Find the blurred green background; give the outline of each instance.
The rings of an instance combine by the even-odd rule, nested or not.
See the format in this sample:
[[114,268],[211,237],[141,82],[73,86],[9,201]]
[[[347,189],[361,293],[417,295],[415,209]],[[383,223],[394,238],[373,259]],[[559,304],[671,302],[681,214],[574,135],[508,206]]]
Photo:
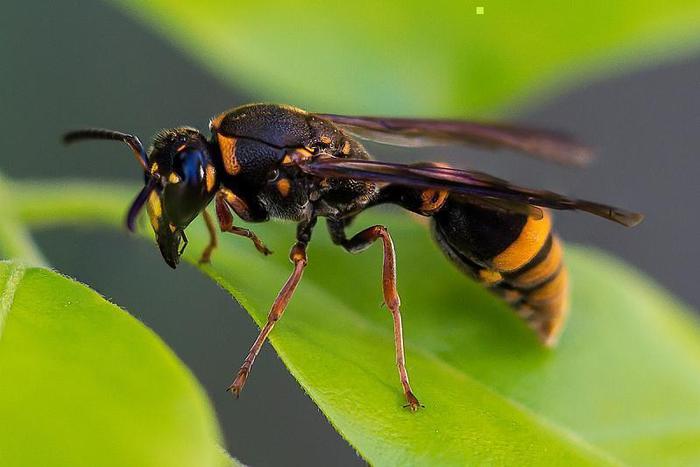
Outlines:
[[[10,177],[74,177],[127,181],[137,187],[141,179],[132,158],[119,145],[87,145],[66,150],[58,143],[62,130],[88,124],[132,131],[146,140],[159,129],[184,124],[205,128],[211,115],[245,102],[274,100],[313,105],[317,111],[341,111],[329,102],[339,102],[345,110],[368,111],[352,98],[370,86],[388,86],[356,68],[357,87],[337,89],[340,99],[294,91],[296,80],[331,79],[334,74],[325,69],[339,62],[326,47],[309,51],[308,61],[297,70],[276,70],[274,60],[263,70],[242,70],[240,87],[218,80],[195,60],[123,11],[103,2],[4,2],[0,28],[0,47],[3,59],[0,76],[0,120],[5,133],[0,169]],[[700,295],[694,282],[700,255],[697,244],[698,221],[697,210],[700,136],[698,132],[700,57],[677,59],[672,52],[663,64],[563,88],[563,92],[500,111],[509,119],[570,130],[599,149],[596,165],[583,171],[551,166],[505,153],[435,149],[410,152],[369,144],[369,150],[388,160],[440,159],[478,168],[524,184],[545,187],[644,211],[648,219],[635,230],[626,230],[586,215],[559,214],[557,227],[568,241],[598,246],[617,255],[646,272],[696,308],[700,308]],[[36,238],[54,267],[87,283],[150,325],[198,375],[216,406],[230,452],[251,465],[322,465],[332,458],[337,465],[361,463],[287,373],[269,346],[264,349],[242,400],[235,402],[223,391],[257,331],[249,318],[218,286],[187,265],[172,273],[153,246],[122,233],[63,229],[40,232]],[[406,58],[407,68],[396,70],[394,86],[412,86],[416,103],[381,101],[386,113],[459,114],[460,105],[481,110],[494,103],[475,90],[475,101],[445,102],[442,91],[450,83],[438,82],[433,90],[416,87],[411,76],[440,63],[424,63]],[[341,18],[327,30],[391,53],[391,44],[377,43],[360,36]],[[323,45],[325,21],[311,29]],[[289,37],[304,33],[304,25],[290,24]],[[292,85],[269,91],[275,80],[288,80]],[[609,17],[601,12],[601,22],[591,29],[605,30]],[[428,40],[415,57],[431,55]],[[255,54],[255,42],[240,45]],[[265,74],[257,87],[253,72]],[[479,56],[488,60],[490,51],[478,50]],[[216,34],[235,35],[237,31],[217,30]],[[198,30],[193,18],[192,35]],[[164,22],[165,29],[177,26]]]

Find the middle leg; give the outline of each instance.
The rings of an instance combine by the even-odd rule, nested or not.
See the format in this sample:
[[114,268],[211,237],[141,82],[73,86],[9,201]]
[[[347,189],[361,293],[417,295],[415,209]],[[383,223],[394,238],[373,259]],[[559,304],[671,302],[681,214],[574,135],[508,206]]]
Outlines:
[[246,382],[255,360],[268,336],[277,322],[282,316],[302,277],[304,269],[307,263],[306,249],[306,245],[301,243],[296,243],[290,252],[290,259],[294,264],[294,270],[280,291],[274,302],[268,315],[267,321],[254,342],[249,351],[233,382],[226,390],[238,397]]
[[277,322],[281,318],[301,279],[307,263],[306,247],[311,238],[311,234],[317,218],[313,217],[307,221],[299,223],[297,227],[297,242],[291,249],[289,257],[295,268],[273,303],[265,325],[261,330],[257,338],[251,347],[240,369],[233,382],[227,390],[231,392],[238,397],[245,384],[254,362],[268,336]]
[[202,211],[202,215],[209,234],[209,242],[207,246],[204,250],[199,260],[199,264],[206,264],[210,263],[212,251],[217,248],[218,244],[217,234],[215,226],[214,221],[209,213],[205,210]]

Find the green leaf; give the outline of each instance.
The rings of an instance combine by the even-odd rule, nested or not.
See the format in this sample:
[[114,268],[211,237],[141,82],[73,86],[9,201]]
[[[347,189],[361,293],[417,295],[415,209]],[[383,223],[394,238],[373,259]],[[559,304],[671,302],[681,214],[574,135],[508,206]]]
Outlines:
[[47,269],[28,267],[20,262],[0,262],[0,434],[0,465],[7,466],[112,466],[193,466],[222,466],[235,464],[218,445],[222,441],[211,406],[201,388],[186,368],[156,335],[135,319],[88,288]]
[[[355,257],[332,245],[320,224],[310,246],[307,273],[284,316],[270,337],[282,360],[336,428],[368,460],[375,465],[517,464],[572,464],[693,465],[700,463],[700,329],[689,311],[651,281],[598,251],[567,245],[566,256],[573,286],[571,319],[557,349],[545,350],[506,305],[456,271],[429,238],[426,227],[387,211],[360,215],[356,228],[382,222],[389,227],[396,242],[399,281],[407,347],[407,360],[413,386],[426,408],[413,415],[401,407],[404,402],[395,368],[391,319],[381,304],[381,249],[378,245]],[[210,266],[203,268],[242,303],[260,325],[274,297],[291,270],[286,254],[294,239],[294,225],[269,223],[251,226],[277,254],[263,258],[245,238],[224,236]],[[16,183],[16,213],[31,225],[90,223],[90,216],[121,227],[121,215],[130,197],[124,187],[42,181]],[[187,231],[191,241],[185,257],[196,261],[207,236],[199,220]],[[92,189],[101,196],[84,196]],[[81,203],[83,215],[72,208]],[[246,390],[238,402],[245,405]]]
[[[696,322],[684,308],[646,278],[595,250],[569,246],[566,254],[573,285],[571,318],[558,349],[545,349],[506,305],[456,271],[430,240],[426,228],[405,218],[387,214],[361,216],[357,227],[380,223],[389,226],[397,244],[399,284],[407,345],[407,360],[413,386],[425,409],[413,414],[406,411],[394,362],[391,318],[382,305],[380,288],[381,248],[378,244],[362,255],[354,256],[331,244],[322,228],[318,228],[310,248],[308,270],[287,312],[272,333],[271,341],[287,367],[336,428],[370,463],[378,465],[441,465],[482,464],[516,465],[526,458],[530,464],[652,464],[660,461],[672,465],[700,463],[700,333]],[[225,238],[206,272],[232,293],[261,325],[269,307],[291,269],[286,254],[294,236],[293,229],[267,224],[253,227],[277,254],[262,258],[244,238]],[[202,246],[203,230],[198,225],[190,235],[189,260],[196,260]],[[245,403],[245,390],[238,403]]]
[[[695,0],[674,0],[659,2],[641,2],[634,0],[570,2],[556,2],[540,0],[496,2],[466,2],[450,0],[407,0],[336,2],[319,1],[303,2],[271,1],[258,2],[135,0],[114,0],[127,11],[146,22],[233,85],[254,90],[266,100],[284,102],[321,111],[421,115],[476,115],[558,86],[570,85],[574,80],[673,58],[697,49],[700,32],[700,3]],[[484,6],[484,15],[475,14],[478,5]]]

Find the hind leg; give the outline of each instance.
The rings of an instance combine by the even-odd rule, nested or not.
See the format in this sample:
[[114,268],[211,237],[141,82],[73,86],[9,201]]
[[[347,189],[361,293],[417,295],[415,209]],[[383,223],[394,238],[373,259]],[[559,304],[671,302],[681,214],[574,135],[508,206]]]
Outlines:
[[334,242],[342,246],[351,253],[358,253],[365,250],[377,240],[382,240],[384,250],[383,271],[383,291],[385,303],[391,312],[393,320],[396,362],[405,398],[407,402],[406,406],[412,411],[418,410],[421,406],[410,386],[408,374],[405,364],[405,357],[402,324],[400,309],[400,299],[397,291],[396,278],[396,260],[393,242],[388,231],[384,226],[376,225],[365,229],[348,240],[345,234],[345,223],[341,221],[332,221],[328,220],[329,231]]

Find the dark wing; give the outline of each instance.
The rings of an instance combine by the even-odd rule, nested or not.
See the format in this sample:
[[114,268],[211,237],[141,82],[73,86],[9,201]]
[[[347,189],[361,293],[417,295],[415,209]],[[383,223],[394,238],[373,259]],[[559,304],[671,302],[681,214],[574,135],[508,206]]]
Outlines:
[[443,167],[397,164],[375,161],[340,159],[324,159],[298,165],[307,174],[325,178],[345,178],[377,182],[384,182],[413,187],[441,189],[475,199],[482,199],[484,207],[515,209],[520,206],[519,212],[525,211],[527,206],[535,206],[563,210],[581,210],[616,222],[626,226],[633,226],[642,221],[644,215],[597,203],[569,198],[549,191],[530,189],[514,185],[504,180],[479,172]]
[[350,133],[362,138],[382,143],[410,147],[432,146],[446,144],[464,143],[493,148],[506,148],[521,151],[545,159],[564,164],[583,165],[592,159],[592,150],[564,133],[539,129],[496,124],[491,124],[460,120],[396,118],[353,116],[347,116],[331,114],[314,114],[318,117],[332,121]]
[[466,195],[458,193],[452,193],[453,196],[457,196],[467,201],[471,204],[479,206],[486,209],[495,210],[513,214],[521,214],[533,217],[536,219],[542,219],[544,215],[542,209],[536,206],[516,201],[505,199],[489,198],[478,195]]

